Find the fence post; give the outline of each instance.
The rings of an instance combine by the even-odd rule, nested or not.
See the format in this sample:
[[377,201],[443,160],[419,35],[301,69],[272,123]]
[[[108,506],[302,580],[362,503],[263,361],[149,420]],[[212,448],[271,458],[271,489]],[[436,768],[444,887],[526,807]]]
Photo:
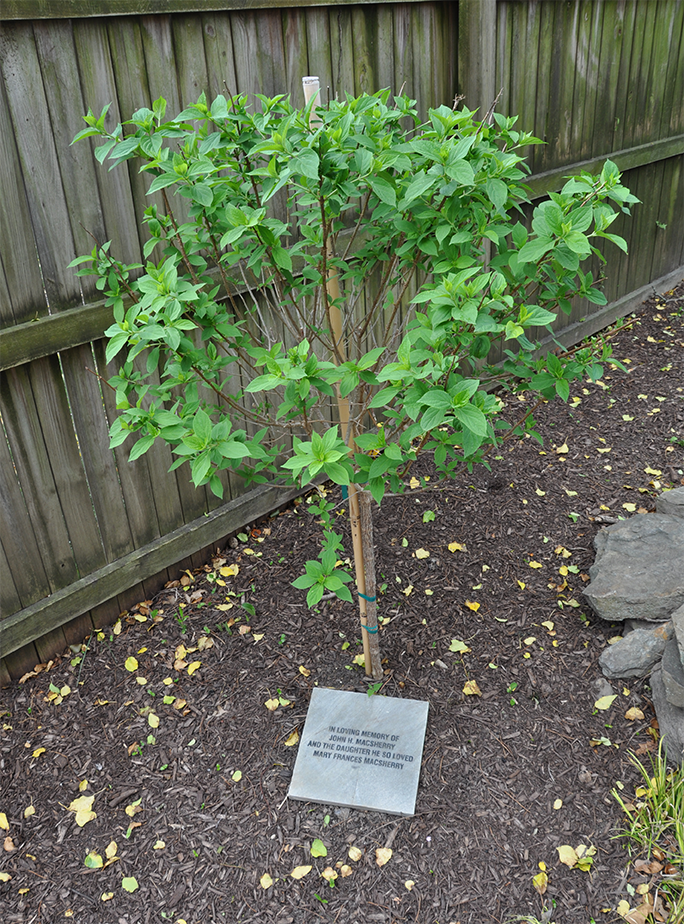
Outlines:
[[483,118],[494,101],[497,92],[495,72],[496,64],[496,34],[497,4],[496,0],[458,0],[458,57],[457,78],[458,94],[464,96],[464,104],[470,109],[479,109],[479,119]]

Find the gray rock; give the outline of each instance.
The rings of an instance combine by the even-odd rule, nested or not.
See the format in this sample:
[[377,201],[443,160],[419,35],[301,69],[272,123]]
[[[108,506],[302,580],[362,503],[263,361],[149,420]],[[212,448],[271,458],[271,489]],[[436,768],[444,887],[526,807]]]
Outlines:
[[591,684],[592,691],[594,694],[594,699],[597,699],[614,694],[615,691],[608,681],[602,677],[597,677]]
[[658,720],[661,737],[669,760],[681,764],[684,760],[684,710],[673,706],[668,700],[660,666],[654,669],[651,675],[650,681],[653,703]]
[[684,604],[684,518],[654,514],[637,516],[617,523],[600,531],[595,539],[596,559],[589,572],[592,579],[584,594],[597,614],[606,621],[623,621],[627,619],[640,619],[659,623]]
[[612,680],[620,678],[639,678],[648,674],[662,656],[668,641],[674,637],[674,629],[671,621],[650,629],[636,629],[603,651],[598,661],[605,677]]
[[684,518],[684,486],[663,492],[656,500],[656,513]]
[[675,634],[679,648],[680,659],[684,665],[684,606],[682,606],[672,614],[672,618]]
[[661,663],[663,681],[666,691],[667,698],[670,704],[679,708],[684,708],[684,671],[679,653],[679,648],[674,638],[666,646]]
[[625,636],[630,632],[636,629],[653,629],[655,626],[654,622],[646,620],[641,620],[629,619],[624,622],[622,635]]

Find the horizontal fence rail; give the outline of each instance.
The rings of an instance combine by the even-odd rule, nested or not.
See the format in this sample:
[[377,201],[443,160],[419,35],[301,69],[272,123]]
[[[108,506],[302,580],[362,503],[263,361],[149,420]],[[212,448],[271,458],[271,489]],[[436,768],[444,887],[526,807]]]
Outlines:
[[584,169],[595,173],[608,156],[625,172],[624,182],[641,200],[630,219],[619,218],[614,229],[628,241],[628,255],[612,249],[604,289],[609,304],[601,308],[578,302],[556,330],[562,343],[574,343],[634,309],[654,287],[669,288],[684,276],[684,0],[536,0],[464,0],[449,2],[294,3],[285,8],[269,0],[237,0],[223,4],[164,0],[3,0],[0,16],[0,510],[0,682],[16,676],[158,590],[180,567],[199,567],[211,546],[298,493],[268,486],[247,494],[237,478],[224,476],[225,503],[190,484],[182,469],[169,474],[170,450],[159,445],[132,464],[125,448],[108,449],[108,428],[116,415],[112,391],[102,382],[117,371],[105,363],[103,333],[113,317],[89,277],[79,279],[67,264],[99,241],[112,240],[112,253],[125,262],[139,262],[145,237],[138,221],[148,203],[146,180],[131,163],[109,172],[95,163],[90,142],[70,146],[89,107],[98,112],[110,102],[110,126],[163,95],[172,114],[196,101],[201,92],[288,93],[301,102],[301,76],[318,74],[325,97],[402,87],[417,99],[420,113],[458,97],[484,115],[497,97],[496,107],[546,142],[529,153],[531,192],[536,199],[562,187],[565,177]]

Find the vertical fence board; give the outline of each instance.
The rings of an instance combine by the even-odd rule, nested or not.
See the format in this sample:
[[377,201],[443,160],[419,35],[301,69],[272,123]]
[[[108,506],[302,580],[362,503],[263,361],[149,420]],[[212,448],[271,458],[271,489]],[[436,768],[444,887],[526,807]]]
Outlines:
[[[12,584],[19,599],[19,608],[23,608],[49,594],[51,590],[44,562],[15,472],[13,463],[4,433],[0,433],[0,509],[2,513],[5,560],[12,575]],[[10,605],[9,598],[13,593],[8,581],[3,580],[0,589],[0,612],[5,616],[17,611]]]
[[[306,39],[306,11],[300,7],[282,10],[282,29],[285,67],[284,92],[290,97],[293,105],[298,106],[303,105],[302,77],[310,75],[307,44]],[[320,77],[319,73],[312,75]]]
[[[117,87],[110,53],[107,29],[103,20],[74,21],[73,32],[85,111],[89,108],[98,116],[106,105],[111,104],[105,124],[110,132],[122,119],[117,96]],[[110,172],[107,165],[97,169],[96,175],[105,223],[105,239],[112,241],[112,253],[125,263],[139,262],[141,258],[141,247],[129,171],[124,167]],[[81,141],[81,145],[92,150],[98,145],[93,141]],[[131,109],[122,117],[126,118],[132,113]]]
[[[71,145],[74,136],[85,126],[82,117],[87,110],[81,95],[76,54],[70,21],[59,21],[55,23],[42,22],[34,24],[34,34],[47,105],[51,120],[51,128],[54,136],[57,158],[74,245],[74,256],[86,253],[93,248],[92,233],[99,240],[104,240],[105,231],[94,160],[88,145],[81,143]],[[85,298],[98,298],[94,277],[83,277],[80,284]]]
[[68,402],[57,355],[31,363],[29,375],[37,412],[72,550],[80,577],[105,565],[105,558],[78,445],[72,423]]
[[37,409],[33,398],[28,370],[25,365],[4,373],[0,380],[0,412],[8,438],[42,562],[46,570],[52,592],[76,580],[79,576],[70,550],[68,533],[63,516],[48,452],[43,436]]
[[183,108],[195,103],[203,92],[207,94],[209,88],[208,83],[201,18],[193,15],[173,16],[172,22],[173,44],[175,52],[176,69],[181,102]]
[[[9,297],[0,301],[0,323],[4,326],[24,321],[33,316],[44,316],[48,311],[43,286],[20,163],[3,79],[0,79],[0,191],[0,248]],[[0,23],[0,42],[3,28]]]
[[347,93],[354,94],[355,90],[354,71],[354,41],[350,8],[337,6],[329,9],[331,59],[334,93],[339,99],[344,99]]
[[[2,541],[0,539],[0,620],[4,614],[11,614],[22,608],[22,601],[13,577],[13,570],[10,566]],[[3,523],[6,529],[3,492],[2,473],[0,473],[0,506],[3,510]],[[24,559],[19,565],[19,570],[23,571],[31,568],[28,558]]]
[[[172,16],[144,16],[140,18],[140,29],[145,62],[145,68],[151,101],[163,97],[167,102],[166,118],[172,117],[183,109],[178,82],[178,76],[174,51],[174,38],[172,26]],[[195,102],[199,94],[198,92],[193,102]]]
[[[552,106],[551,82],[552,64],[554,57],[554,32],[557,13],[559,20],[564,7],[557,4],[542,4],[540,8],[540,22],[539,49],[537,61],[535,115],[535,134],[548,144],[536,147],[533,157],[533,172],[542,172],[554,165],[549,153],[549,124]],[[529,79],[529,71],[525,78]]]
[[577,144],[573,144],[574,160],[587,160],[591,155],[594,134],[605,135],[607,127],[602,124],[596,123],[595,116],[600,76],[600,62],[603,32],[605,25],[604,15],[606,7],[604,3],[593,0],[589,2],[584,1],[580,5],[580,14],[581,24],[578,47],[578,52],[581,57],[575,72],[577,74],[581,67],[581,78],[584,88],[584,103],[582,113],[578,113],[578,120],[581,126],[580,136]]
[[84,345],[63,353],[62,358],[66,384],[84,466],[86,471],[107,562],[113,561],[132,551],[134,547],[113,454],[109,447],[108,430],[100,384],[95,373],[95,363],[91,346]]
[[329,16],[329,9],[322,7],[307,8],[305,12],[305,38],[307,50],[308,75],[319,77],[321,90],[321,103],[325,105],[329,98],[334,98],[334,88],[333,84]]
[[0,686],[5,686],[9,684],[5,678],[5,674],[9,675],[9,679],[19,679],[26,673],[30,672],[40,661],[38,652],[34,643],[31,643],[4,657],[0,663]]
[[588,123],[585,130],[589,138],[590,150],[589,156],[598,156],[611,150],[615,127],[617,90],[623,47],[625,41],[624,26],[625,6],[619,3],[612,3],[605,12],[602,30],[598,82],[598,89],[593,115],[593,122]]
[[43,282],[49,302],[57,311],[75,305],[80,301],[80,290],[71,270],[66,268],[74,255],[69,215],[64,197],[53,132],[31,25],[17,22],[10,30],[5,27],[0,33],[0,66],[2,70],[32,218],[32,223],[42,270]]
[[233,38],[230,17],[228,13],[204,14],[202,18],[204,30],[204,40],[209,90],[212,99],[221,94],[228,99],[230,94],[235,94],[237,85],[236,80],[233,46]]

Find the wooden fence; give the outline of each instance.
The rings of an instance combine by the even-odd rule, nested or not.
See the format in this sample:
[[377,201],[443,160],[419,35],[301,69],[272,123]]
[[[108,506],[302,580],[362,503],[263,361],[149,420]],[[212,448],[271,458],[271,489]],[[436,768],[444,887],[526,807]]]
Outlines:
[[107,172],[96,164],[87,144],[69,146],[89,106],[97,112],[110,101],[112,124],[163,94],[173,114],[207,91],[288,92],[300,100],[301,76],[316,73],[332,95],[406,86],[424,112],[463,93],[467,104],[487,109],[501,89],[497,107],[548,142],[531,154],[534,194],[541,197],[581,167],[596,171],[608,155],[626,172],[625,182],[643,202],[618,231],[629,240],[629,257],[613,252],[605,287],[610,303],[600,310],[578,304],[561,334],[572,343],[633,309],[653,287],[670,286],[684,274],[684,0],[464,0],[449,2],[296,3],[286,9],[269,0],[190,3],[179,0],[2,0],[0,28],[0,436],[0,681],[15,677],[154,592],[181,567],[199,564],[209,547],[290,497],[268,487],[240,496],[240,486],[226,482],[228,503],[220,503],[203,489],[194,490],[182,470],[169,475],[170,453],[159,445],[131,465],[126,449],[108,450],[107,429],[115,414],[108,388],[101,389],[96,373],[107,377],[102,336],[111,319],[90,279],[79,280],[66,265],[98,240],[112,239],[112,253],[131,263],[141,256],[138,219],[145,205],[143,182],[133,167]]

